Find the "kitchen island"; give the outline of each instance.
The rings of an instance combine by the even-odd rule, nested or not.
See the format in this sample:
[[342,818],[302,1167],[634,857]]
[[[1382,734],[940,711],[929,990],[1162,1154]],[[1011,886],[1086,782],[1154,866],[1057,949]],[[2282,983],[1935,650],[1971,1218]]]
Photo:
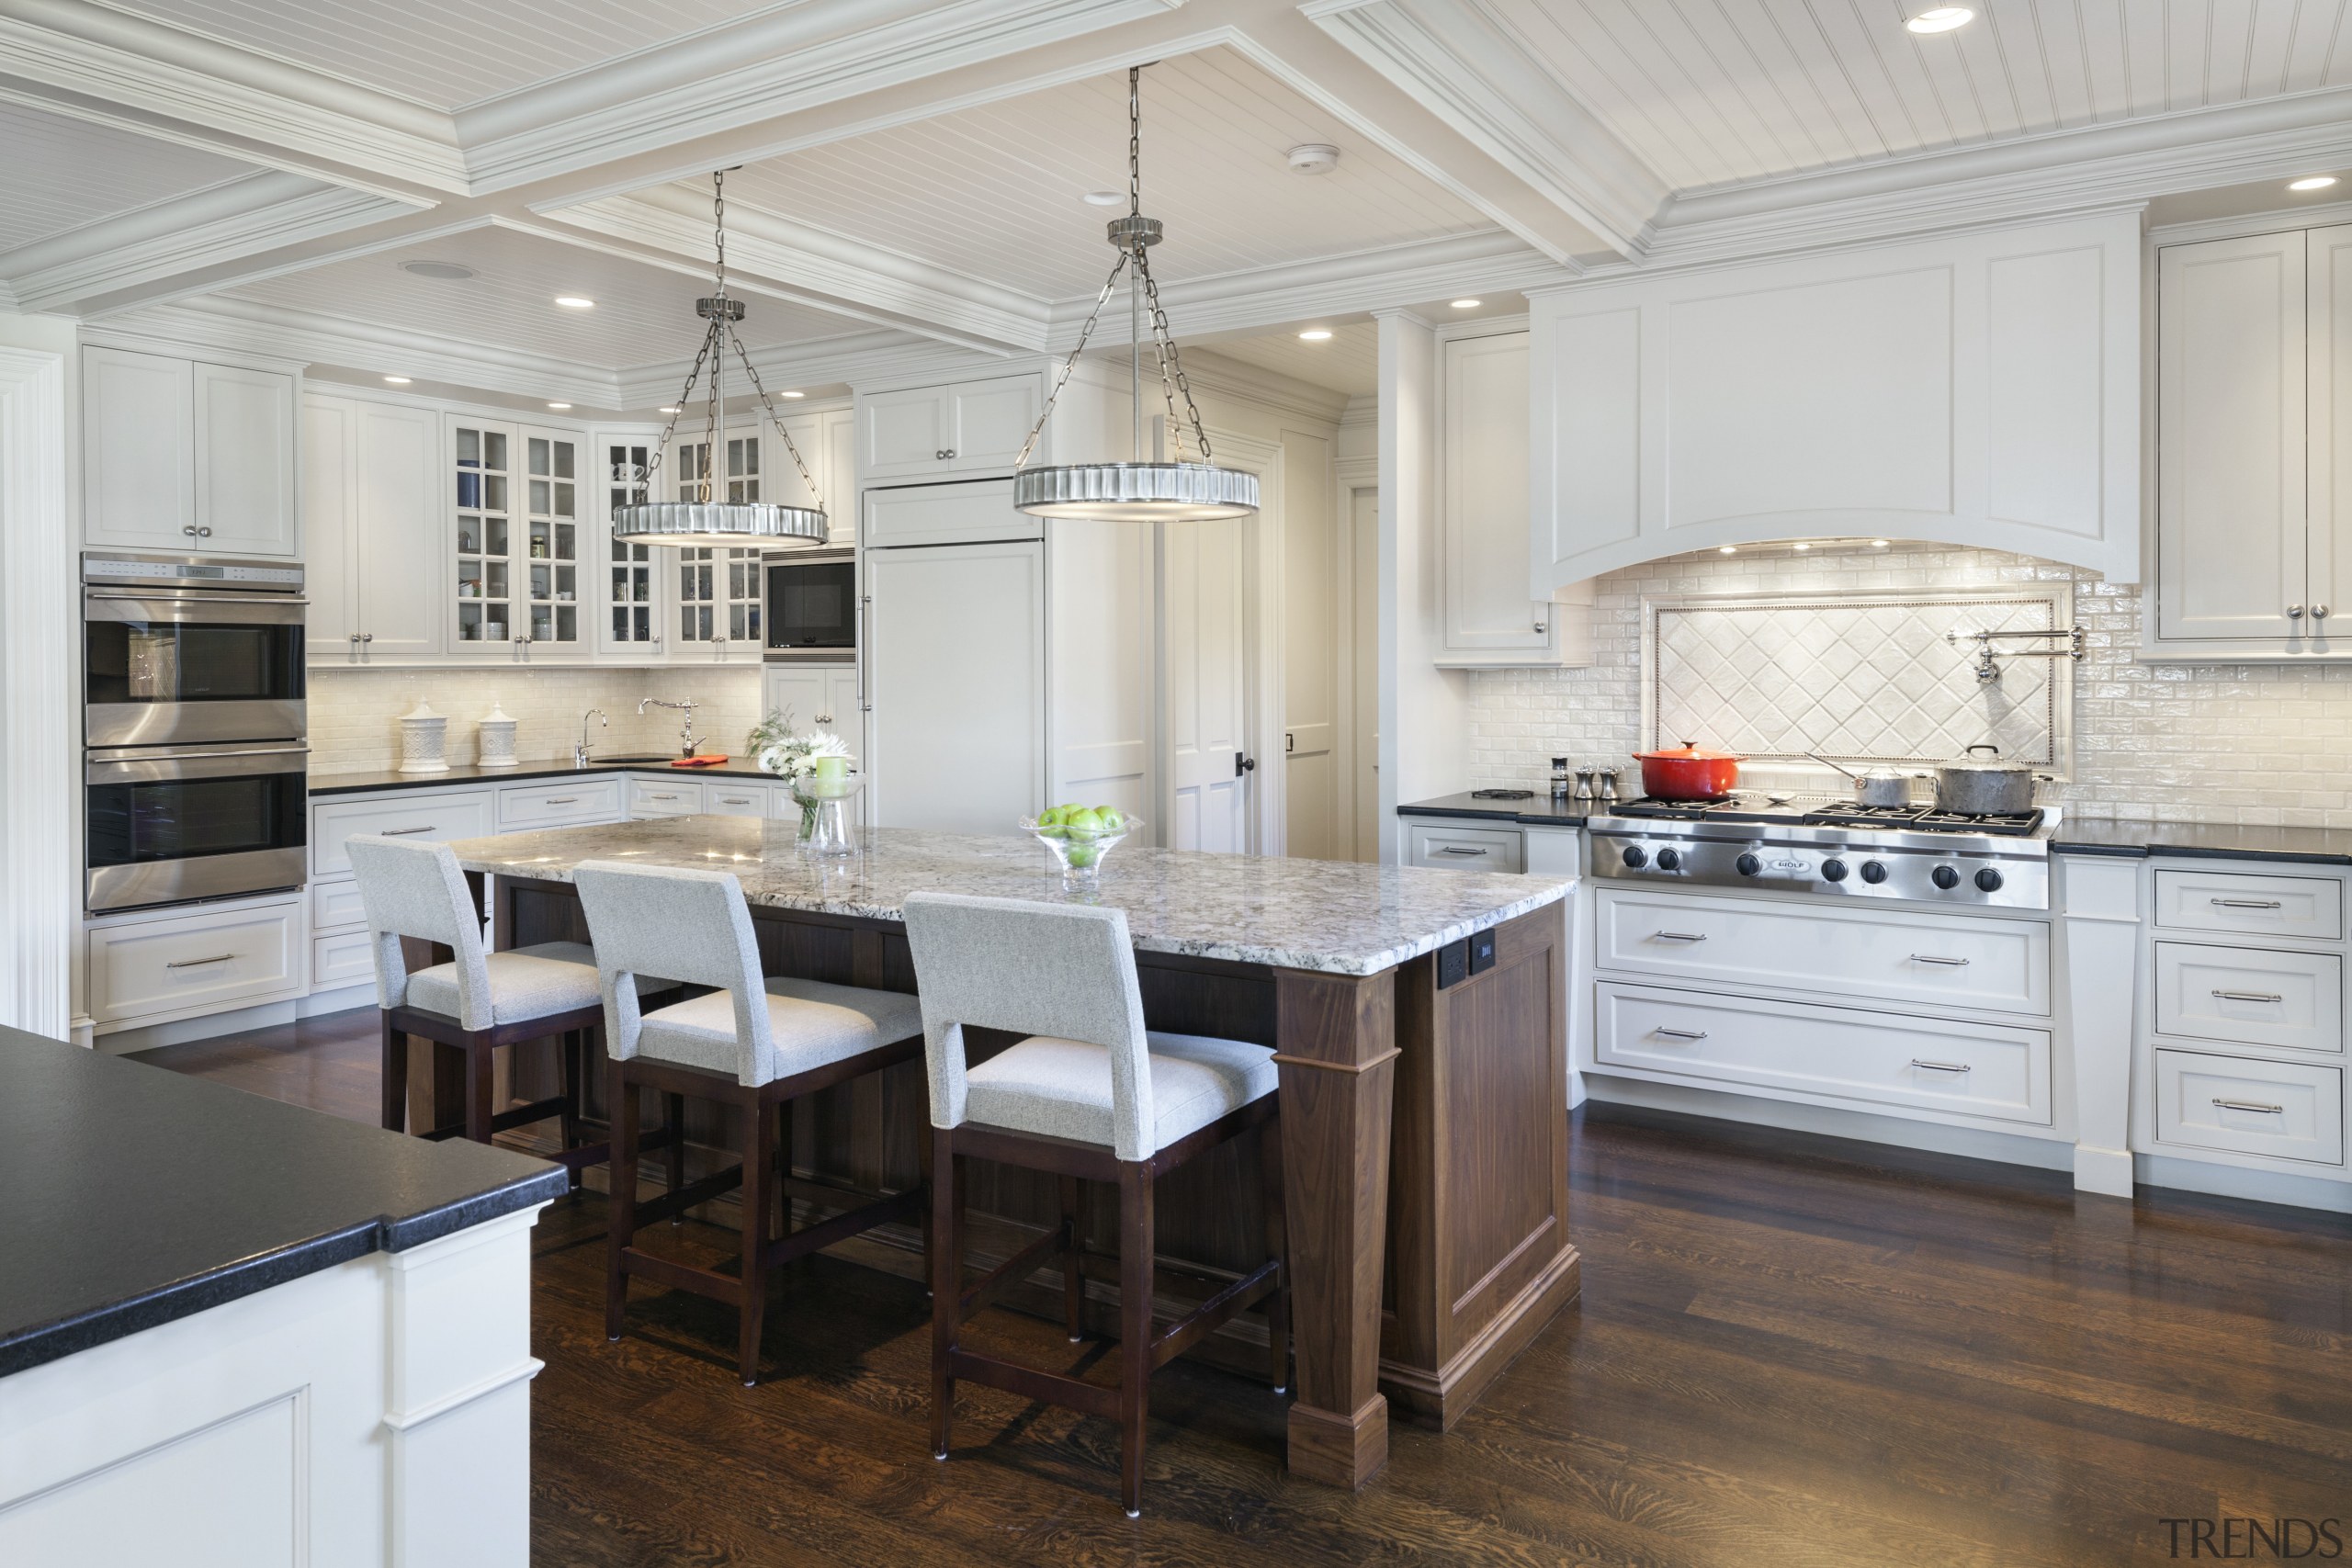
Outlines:
[[[826,864],[801,856],[790,823],[696,817],[475,839],[451,846],[467,872],[491,878],[498,946],[589,938],[568,875],[583,860],[729,870],[743,883],[768,973],[908,991],[917,988],[899,910],[914,890],[1116,905],[1126,911],[1150,1028],[1247,1040],[1277,1050],[1296,1360],[1288,1451],[1295,1474],[1359,1487],[1385,1462],[1389,1403],[1438,1427],[1449,1427],[1578,1288],[1577,1255],[1566,1234],[1566,879],[1122,848],[1108,859],[1097,892],[1066,893],[1044,850],[1026,840],[874,829],[858,857]],[[876,1194],[914,1186],[928,1113],[920,1063],[820,1096],[796,1119],[795,1168]],[[1261,1258],[1253,1150],[1245,1140],[1161,1180],[1159,1253],[1222,1279]],[[978,1168],[968,1189],[983,1266],[1057,1222],[1053,1179]],[[871,1247],[849,1254],[920,1278],[919,1236],[908,1230],[894,1259]],[[1108,1280],[1089,1276],[1090,1311],[1108,1322]],[[722,1144],[724,1129],[688,1123],[696,1142]],[[976,1055],[1005,1043],[974,1038]]]

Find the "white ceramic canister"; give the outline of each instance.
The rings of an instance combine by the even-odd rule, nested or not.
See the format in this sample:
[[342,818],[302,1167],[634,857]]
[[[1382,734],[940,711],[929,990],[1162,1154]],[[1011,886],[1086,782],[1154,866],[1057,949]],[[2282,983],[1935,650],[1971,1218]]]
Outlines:
[[517,762],[515,744],[516,720],[503,713],[503,708],[494,697],[492,711],[478,722],[478,764],[484,768],[503,768],[515,766]]
[[399,718],[401,737],[401,761],[397,771],[401,773],[436,773],[447,771],[446,716],[435,714],[422,698],[414,709]]

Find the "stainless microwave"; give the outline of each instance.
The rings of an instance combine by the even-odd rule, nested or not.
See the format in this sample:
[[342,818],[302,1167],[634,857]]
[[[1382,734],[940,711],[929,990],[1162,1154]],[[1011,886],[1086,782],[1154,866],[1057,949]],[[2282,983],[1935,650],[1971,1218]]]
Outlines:
[[854,551],[848,549],[799,551],[770,559],[765,568],[763,657],[769,662],[819,661],[845,663],[855,656],[860,613]]

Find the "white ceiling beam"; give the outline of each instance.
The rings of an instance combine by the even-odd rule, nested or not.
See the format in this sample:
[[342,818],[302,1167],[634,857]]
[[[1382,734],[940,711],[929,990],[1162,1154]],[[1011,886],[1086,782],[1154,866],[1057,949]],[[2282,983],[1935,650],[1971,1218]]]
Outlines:
[[1637,257],[1645,245],[1649,222],[1672,192],[1665,181],[1534,60],[1532,50],[1484,0],[1318,0],[1301,8],[1306,17],[1623,257]]

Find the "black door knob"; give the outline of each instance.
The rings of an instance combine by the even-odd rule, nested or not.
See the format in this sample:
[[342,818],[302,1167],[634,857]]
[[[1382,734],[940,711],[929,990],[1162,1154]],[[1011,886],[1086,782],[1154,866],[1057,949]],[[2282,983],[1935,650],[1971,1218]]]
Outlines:
[[1883,883],[1887,879],[1888,870],[1884,864],[1874,860],[1864,862],[1860,869],[1860,874],[1864,882],[1875,886]]
[[1849,869],[1842,859],[1831,858],[1824,863],[1821,868],[1821,878],[1831,883],[1839,883],[1846,879]]
[[1669,848],[1661,850],[1657,854],[1657,863],[1659,869],[1671,872],[1679,869],[1682,863],[1682,856],[1679,851]]
[[1758,857],[1750,852],[1738,856],[1736,862],[1736,868],[1740,874],[1747,876],[1755,876],[1760,874],[1761,863]]
[[1937,888],[1949,890],[1956,886],[1960,879],[1958,869],[1949,865],[1939,865],[1931,872],[1931,880]]
[[1998,870],[1989,867],[1979,870],[1975,874],[1973,880],[1976,886],[1983,891],[1990,893],[1999,890],[2004,884],[2004,878]]
[[1632,868],[1639,868],[1647,864],[1649,858],[1647,852],[1638,845],[1626,847],[1623,854],[1623,861],[1625,865]]

